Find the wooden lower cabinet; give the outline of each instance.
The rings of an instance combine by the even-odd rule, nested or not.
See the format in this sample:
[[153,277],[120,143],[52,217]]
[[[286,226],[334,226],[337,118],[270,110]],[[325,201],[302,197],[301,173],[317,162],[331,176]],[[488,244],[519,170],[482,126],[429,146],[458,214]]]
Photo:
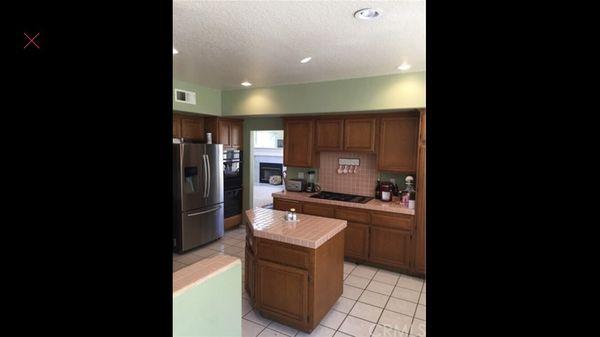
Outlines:
[[348,222],[345,231],[345,248],[344,250],[345,256],[362,260],[367,260],[369,252],[369,226],[365,224],[350,222]]
[[344,255],[348,260],[361,263],[370,264],[377,267],[424,277],[426,273],[424,252],[425,240],[424,226],[420,229],[416,227],[414,215],[368,210],[356,208],[335,206],[278,198],[274,198],[274,209],[286,211],[293,207],[300,213],[347,220],[347,226],[344,232]]
[[375,226],[371,226],[370,231],[370,248],[369,261],[380,264],[384,264],[390,266],[408,270],[410,266],[410,246],[411,235],[408,231],[379,227]]
[[253,243],[253,249],[247,243],[245,263],[245,288],[255,309],[264,317],[282,323],[300,330],[309,333],[316,327],[337,301],[343,292],[343,259],[344,233],[340,232],[316,249],[312,249],[281,242],[249,236],[247,241]]
[[308,322],[308,293],[309,289],[308,280],[308,271],[262,260],[259,260],[257,267],[257,283],[256,302],[259,303],[260,310],[268,311],[274,314],[281,316],[286,319],[294,321],[296,324],[303,325]]
[[245,264],[244,283],[246,292],[247,292],[251,302],[251,305],[254,305],[255,293],[255,280],[254,275],[256,275],[256,264],[255,257],[251,250],[246,246],[245,253]]

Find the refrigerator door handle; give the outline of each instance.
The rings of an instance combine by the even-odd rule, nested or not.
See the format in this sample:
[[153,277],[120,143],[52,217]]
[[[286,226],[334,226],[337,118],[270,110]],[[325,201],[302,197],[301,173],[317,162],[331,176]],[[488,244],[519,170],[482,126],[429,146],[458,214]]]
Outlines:
[[210,160],[208,155],[206,155],[207,165],[207,173],[208,177],[207,182],[207,190],[206,197],[208,198],[210,194],[210,187],[212,183],[211,180],[211,179]]
[[217,206],[217,207],[207,210],[195,213],[187,214],[188,217],[191,217],[208,213],[213,212],[220,209],[221,207],[222,206]]
[[208,190],[207,192],[208,186],[208,174],[207,155],[203,153],[204,176],[204,190],[203,197],[206,198],[208,197]]

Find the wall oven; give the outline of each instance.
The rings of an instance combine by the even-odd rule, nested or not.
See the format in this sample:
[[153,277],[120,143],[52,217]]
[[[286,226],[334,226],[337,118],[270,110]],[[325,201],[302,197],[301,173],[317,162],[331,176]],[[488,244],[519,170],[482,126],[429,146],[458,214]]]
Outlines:
[[243,173],[242,150],[229,149],[224,151],[223,157],[224,197],[224,218],[228,218],[242,213],[243,181]]

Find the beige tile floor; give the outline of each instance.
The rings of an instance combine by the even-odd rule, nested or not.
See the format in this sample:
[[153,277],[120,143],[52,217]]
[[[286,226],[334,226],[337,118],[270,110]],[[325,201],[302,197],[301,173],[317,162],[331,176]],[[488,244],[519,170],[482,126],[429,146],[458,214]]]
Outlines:
[[[426,318],[426,283],[422,279],[367,266],[344,262],[344,287],[342,296],[310,335],[287,326],[264,318],[250,306],[246,292],[242,292],[242,337],[282,336],[287,337],[345,337],[349,336],[360,337],[402,337],[425,336]],[[225,254],[239,257],[242,261],[242,284],[243,286],[245,236],[245,232],[241,227],[226,232],[222,239],[182,255],[173,254],[173,272],[207,257],[219,254]]]

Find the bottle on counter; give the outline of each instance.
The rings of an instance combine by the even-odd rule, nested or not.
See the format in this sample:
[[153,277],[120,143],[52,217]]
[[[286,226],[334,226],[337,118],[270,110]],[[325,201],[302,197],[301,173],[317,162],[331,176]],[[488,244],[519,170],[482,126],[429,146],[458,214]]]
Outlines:
[[378,177],[375,190],[375,199],[381,199],[381,182],[379,177]]
[[392,195],[393,185],[389,182],[384,182],[382,183],[381,184],[381,200],[383,201],[390,202],[392,199]]
[[407,176],[405,180],[406,184],[406,187],[403,192],[401,201],[404,207],[406,207],[410,209],[415,209],[416,192],[414,188],[413,189],[413,184],[414,178],[411,176]]

